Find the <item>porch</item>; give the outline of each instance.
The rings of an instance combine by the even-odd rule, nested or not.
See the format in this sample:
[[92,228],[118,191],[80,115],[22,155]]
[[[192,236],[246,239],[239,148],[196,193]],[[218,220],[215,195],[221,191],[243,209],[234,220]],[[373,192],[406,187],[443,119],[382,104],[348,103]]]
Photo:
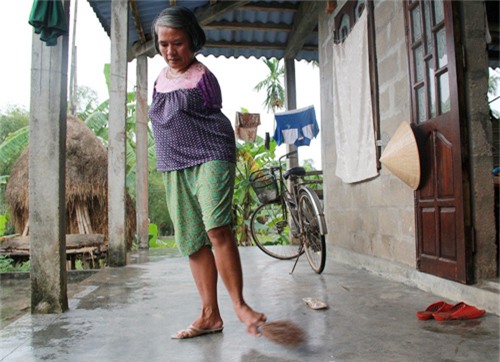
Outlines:
[[[220,303],[225,325],[224,333],[183,341],[169,339],[170,335],[189,324],[198,315],[198,297],[186,260],[173,251],[152,251],[128,255],[128,266],[101,270],[69,290],[70,311],[60,314],[33,315],[28,312],[0,330],[0,361],[32,361],[45,360],[68,361],[359,361],[499,361],[499,317],[490,311],[480,319],[448,322],[418,321],[415,312],[440,299],[456,302],[437,292],[431,293],[408,284],[403,270],[399,270],[399,280],[388,280],[380,264],[378,273],[365,271],[369,260],[358,260],[357,268],[340,262],[353,262],[355,256],[331,249],[324,273],[320,275],[313,273],[304,257],[300,259],[293,275],[288,274],[294,262],[273,260],[254,247],[240,248],[244,272],[246,300],[254,307],[265,312],[270,320],[291,319],[303,327],[309,336],[308,342],[300,348],[288,349],[261,338],[249,336],[234,314],[226,290],[220,284]],[[475,299],[479,308],[488,299],[498,304],[498,293],[483,294],[477,287],[460,286],[461,299],[471,303]],[[311,310],[301,300],[306,297],[318,297],[329,305],[328,310]],[[440,278],[441,292],[448,293],[456,283],[448,284]],[[421,277],[414,283],[423,283],[425,278]]]

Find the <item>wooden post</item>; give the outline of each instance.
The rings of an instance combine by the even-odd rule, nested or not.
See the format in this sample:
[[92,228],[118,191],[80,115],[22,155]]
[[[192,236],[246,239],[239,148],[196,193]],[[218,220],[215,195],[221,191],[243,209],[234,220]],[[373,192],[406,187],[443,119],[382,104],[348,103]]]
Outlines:
[[[294,58],[285,58],[285,82],[286,104],[286,110],[293,110],[297,108],[296,85],[295,62]],[[287,168],[295,167],[298,166],[298,153],[297,157],[291,158],[287,160]],[[286,151],[287,153],[295,151],[299,148],[296,147],[298,146],[286,144]]]
[[[31,313],[61,313],[68,309],[65,234],[66,223],[65,216],[65,171],[67,88],[68,54],[68,35],[59,37],[55,46],[48,46],[40,40],[39,35],[34,34],[32,39],[32,57],[31,80],[29,166],[29,212],[30,228],[29,237],[31,246],[30,265],[31,293]],[[64,1],[65,14],[69,25],[69,1]]]
[[73,0],[74,2],[73,25],[73,29],[71,49],[71,60],[70,75],[70,79],[69,102],[70,100],[69,113],[75,116],[77,115],[78,99],[77,93],[78,89],[77,82],[77,62],[76,39],[77,18],[78,0]]
[[136,93],[137,97],[136,102],[136,202],[137,224],[137,235],[140,249],[149,249],[149,234],[148,230],[149,226],[148,211],[148,113],[148,106],[147,102],[148,96],[148,88],[147,55],[141,55],[137,57],[137,67],[136,72],[137,84]]
[[109,262],[110,266],[124,266],[126,262],[126,199],[126,118],[127,82],[127,50],[128,28],[128,2],[121,0],[111,0],[111,56],[109,122],[108,167],[108,198]]

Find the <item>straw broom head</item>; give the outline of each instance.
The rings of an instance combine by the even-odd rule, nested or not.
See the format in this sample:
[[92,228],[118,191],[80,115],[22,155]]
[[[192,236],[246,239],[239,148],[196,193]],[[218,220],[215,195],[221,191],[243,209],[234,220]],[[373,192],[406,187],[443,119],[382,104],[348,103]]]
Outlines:
[[298,346],[302,344],[306,341],[306,334],[299,326],[292,322],[287,320],[279,320],[277,321],[267,322],[262,326],[261,331],[262,335],[271,341],[275,343],[280,344],[286,346]]

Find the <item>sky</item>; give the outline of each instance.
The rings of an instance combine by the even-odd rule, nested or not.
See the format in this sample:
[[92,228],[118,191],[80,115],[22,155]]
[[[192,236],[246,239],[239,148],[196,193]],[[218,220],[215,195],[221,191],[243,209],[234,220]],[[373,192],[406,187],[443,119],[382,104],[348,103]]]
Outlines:
[[[0,11],[0,31],[3,51],[0,70],[0,112],[11,106],[21,106],[29,110],[30,96],[31,50],[33,30],[28,21],[32,0],[16,0],[15,5],[9,6],[9,11]],[[274,117],[266,111],[263,105],[265,98],[265,91],[257,92],[253,89],[257,83],[267,76],[267,68],[261,59],[243,58],[205,57],[198,55],[198,59],[208,67],[216,76],[222,89],[223,105],[223,113],[230,119],[234,127],[235,115],[242,107],[253,113],[261,113],[261,125],[258,130],[259,136],[264,136],[265,132],[274,133]],[[110,62],[110,41],[90,6],[86,0],[78,0],[76,36],[77,56],[77,82],[79,86],[87,86],[96,92],[101,102],[109,98],[103,71],[104,65]],[[299,148],[300,163],[305,159],[313,159],[316,168],[321,168],[321,154],[320,150],[321,136],[319,69],[304,61],[296,62],[297,108],[314,105],[320,130],[318,137],[312,140],[310,147],[304,146]],[[158,74],[166,64],[160,56],[148,59],[148,85],[151,89]],[[135,61],[128,63],[128,90],[134,90],[136,66]],[[278,154],[284,154],[286,146],[282,144],[278,149]],[[71,18],[75,15],[71,9]],[[151,98],[150,90],[149,103]]]

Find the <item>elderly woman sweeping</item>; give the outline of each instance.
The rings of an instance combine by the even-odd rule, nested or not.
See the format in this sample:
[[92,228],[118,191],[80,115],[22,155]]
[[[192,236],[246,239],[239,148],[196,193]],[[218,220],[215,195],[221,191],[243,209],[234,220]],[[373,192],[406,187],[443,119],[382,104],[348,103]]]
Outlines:
[[223,322],[218,305],[217,284],[219,273],[227,289],[237,316],[251,334],[259,335],[259,328],[266,322],[266,316],[252,309],[244,300],[242,270],[239,252],[231,226],[231,214],[236,162],[236,148],[233,128],[229,120],[221,111],[222,103],[220,87],[216,78],[195,56],[205,43],[205,34],[193,13],[185,7],[169,7],[160,13],[153,25],[154,42],[157,50],[167,64],[155,81],[152,104],[149,113],[156,143],[157,169],[163,173],[169,211],[174,225],[176,242],[182,254],[189,257],[189,263],[201,300],[201,315],[188,327],[178,332],[171,338],[184,339],[223,331]]

